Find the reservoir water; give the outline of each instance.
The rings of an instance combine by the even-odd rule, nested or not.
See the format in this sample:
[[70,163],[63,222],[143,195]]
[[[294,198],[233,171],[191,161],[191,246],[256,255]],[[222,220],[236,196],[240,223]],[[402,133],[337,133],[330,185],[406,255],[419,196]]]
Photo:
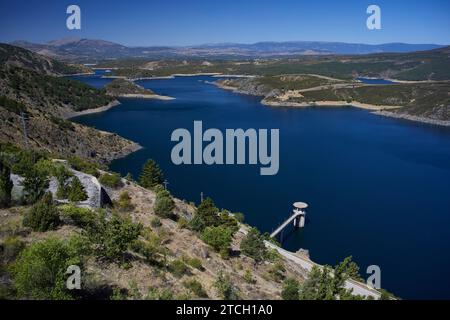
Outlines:
[[[450,129],[378,116],[366,111],[350,107],[330,108],[272,108],[261,105],[257,97],[245,96],[222,90],[207,82],[218,79],[206,76],[138,81],[140,85],[176,99],[171,101],[124,99],[121,105],[105,112],[78,117],[75,121],[104,130],[114,132],[141,144],[144,149],[112,163],[111,169],[125,175],[130,171],[136,179],[144,162],[149,158],[155,159],[163,169],[170,191],[178,198],[199,202],[201,192],[213,199],[219,207],[244,213],[248,223],[269,232],[290,215],[292,202],[303,201],[309,203],[305,229],[285,233],[282,247],[294,251],[302,248],[309,249],[311,258],[317,263],[334,265],[350,254],[360,266],[363,278],[368,265],[378,265],[381,269],[381,285],[402,298],[423,299],[450,299]],[[194,120],[202,120],[204,128],[280,129],[280,170],[276,176],[260,176],[258,166],[217,166],[195,165],[176,166],[171,163],[170,152],[175,143],[170,141],[171,132],[178,128],[192,129]],[[103,87],[109,80],[96,75],[75,78],[97,87]]]

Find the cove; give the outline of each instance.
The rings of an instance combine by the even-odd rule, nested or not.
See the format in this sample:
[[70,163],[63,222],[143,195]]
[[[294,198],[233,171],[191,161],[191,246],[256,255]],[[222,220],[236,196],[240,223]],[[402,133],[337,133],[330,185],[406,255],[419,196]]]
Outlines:
[[[200,76],[138,81],[139,84],[160,94],[176,97],[170,101],[123,99],[121,105],[102,113],[78,117],[75,121],[104,130],[113,132],[140,143],[144,149],[112,163],[111,169],[124,174],[131,172],[136,179],[144,162],[149,158],[155,159],[161,166],[169,183],[168,187],[176,197],[199,203],[201,192],[213,199],[219,207],[244,213],[247,222],[263,231],[272,231],[289,216],[293,201],[304,201],[309,204],[305,229],[285,233],[283,247],[292,251],[304,248],[310,251],[311,259],[317,263],[333,265],[350,254],[360,266],[362,276],[367,278],[366,269],[368,265],[378,265],[381,269],[381,286],[404,298],[419,299],[450,299],[450,129],[378,116],[357,108],[274,108],[260,105],[260,98],[241,95],[222,90],[205,82],[217,80],[212,77]],[[170,158],[172,146],[171,133],[178,128],[190,128],[195,120],[202,120],[205,127],[218,129],[224,132],[228,128],[256,129],[279,128],[279,172],[272,176],[260,176],[259,166],[243,165],[217,166],[175,166]],[[76,77],[92,86],[101,87],[111,80],[97,76]]]

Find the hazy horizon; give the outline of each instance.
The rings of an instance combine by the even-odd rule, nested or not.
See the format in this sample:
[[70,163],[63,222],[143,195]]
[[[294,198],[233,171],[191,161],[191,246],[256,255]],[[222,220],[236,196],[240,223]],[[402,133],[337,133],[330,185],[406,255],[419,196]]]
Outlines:
[[427,45],[450,46],[450,43],[421,43],[401,42],[403,41],[395,42],[369,43],[362,43],[341,41],[323,40],[319,41],[313,40],[293,40],[285,41],[269,40],[265,40],[254,42],[239,42],[235,41],[219,42],[199,43],[180,45],[175,44],[173,45],[164,45],[160,44],[148,45],[128,45],[108,39],[100,38],[69,37],[65,37],[61,38],[53,39],[41,42],[35,42],[25,39],[16,39],[12,41],[6,42],[10,44],[16,42],[26,42],[38,44],[49,44],[54,41],[68,40],[70,39],[77,40],[81,40],[104,41],[113,43],[121,45],[132,48],[143,47],[186,47],[207,46],[230,45],[252,45],[260,43],[306,43],[310,42],[315,43],[338,43],[360,45],[369,45],[373,46],[382,45],[395,44],[418,45]]

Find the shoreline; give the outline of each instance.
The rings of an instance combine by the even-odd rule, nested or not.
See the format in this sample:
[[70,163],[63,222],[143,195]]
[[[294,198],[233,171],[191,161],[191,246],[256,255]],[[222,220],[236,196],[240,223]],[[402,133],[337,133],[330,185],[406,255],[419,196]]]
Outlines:
[[218,78],[222,77],[233,78],[254,78],[258,76],[253,75],[249,75],[233,74],[216,74],[218,75],[214,75],[211,77]]
[[[271,107],[285,107],[296,108],[319,107],[345,107],[347,106],[367,110],[376,115],[388,117],[402,120],[406,120],[431,125],[450,127],[450,119],[449,121],[433,119],[417,116],[393,112],[388,110],[395,110],[404,107],[402,106],[374,105],[362,103],[355,101],[350,102],[342,101],[317,101],[313,103],[301,102],[268,101],[264,98],[259,102],[263,105]],[[254,95],[248,92],[244,92],[235,87],[227,86],[217,82],[213,82],[214,85],[222,89],[231,91],[235,93],[247,95]]]
[[83,73],[67,74],[59,75],[59,77],[64,77],[81,76],[86,76],[95,75],[95,72],[83,72],[85,73],[81,72]]
[[[122,139],[129,141],[131,143],[127,146],[126,146],[121,150],[113,155],[112,155],[106,159],[108,164],[113,161],[119,159],[123,158],[144,148],[143,146],[136,142],[123,137],[119,135],[118,136]],[[89,114],[100,113],[108,110],[121,104],[117,99],[107,105],[100,107],[92,109],[88,109],[83,111],[77,112],[73,111],[68,113],[64,115],[63,119],[69,120],[76,117]],[[102,130],[90,126],[86,126],[93,129],[103,134],[112,135],[117,135],[116,133]]]
[[69,112],[62,117],[67,120],[68,120],[79,116],[91,114],[103,112],[108,110],[121,104],[118,100],[115,100],[110,103],[104,106],[96,108],[84,110],[82,111],[73,111]]
[[[123,149],[122,149],[120,153],[119,153],[110,160],[109,163],[113,162],[112,161],[124,158],[131,154],[132,154],[142,149],[144,149],[145,148],[138,143],[134,141],[130,140],[128,140],[132,143],[130,146]],[[108,132],[106,133],[113,134],[115,133]],[[120,136],[121,138],[125,139],[127,139],[121,136]]]
[[378,111],[371,112],[373,113],[373,114],[392,118],[411,121],[416,122],[422,123],[430,125],[435,125],[447,127],[450,127],[450,120],[448,121],[443,120],[433,119],[417,116],[405,114],[396,113],[382,110]]
[[121,98],[126,98],[145,99],[150,99],[161,100],[168,101],[177,99],[169,96],[160,95],[156,94],[123,94],[116,97]]
[[417,116],[401,113],[397,113],[387,110],[395,110],[403,107],[401,106],[387,106],[385,105],[381,106],[366,104],[354,101],[349,103],[342,101],[321,101],[313,103],[308,103],[304,102],[300,103],[290,102],[277,102],[267,101],[266,102],[264,98],[261,102],[262,105],[273,107],[291,107],[296,108],[319,107],[353,107],[370,111],[372,114],[398,119],[411,121],[431,125],[435,125],[439,126],[450,127],[450,120],[448,121],[428,118]]
[[327,101],[305,102],[300,102],[268,101],[264,98],[260,103],[267,106],[278,107],[316,107],[314,106],[323,107],[341,107],[350,106],[362,109],[374,111],[382,111],[402,108],[402,106],[375,105],[363,103],[356,101],[349,102],[345,101]]
[[100,78],[111,79],[123,79],[131,81],[148,80],[169,79],[173,79],[176,77],[184,77],[207,76],[211,76],[215,78],[225,77],[230,78],[253,78],[257,76],[253,75],[246,75],[234,74],[212,73],[192,73],[188,74],[178,73],[177,73],[165,76],[143,77],[136,78],[132,78],[125,76],[118,76],[110,75],[112,76],[104,75]]

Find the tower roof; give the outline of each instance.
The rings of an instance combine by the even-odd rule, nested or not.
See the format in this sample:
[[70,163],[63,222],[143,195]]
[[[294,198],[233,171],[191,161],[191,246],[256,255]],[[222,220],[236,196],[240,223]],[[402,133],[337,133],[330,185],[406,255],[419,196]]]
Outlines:
[[306,209],[308,206],[308,204],[303,202],[296,202],[292,205],[296,208],[299,209]]

